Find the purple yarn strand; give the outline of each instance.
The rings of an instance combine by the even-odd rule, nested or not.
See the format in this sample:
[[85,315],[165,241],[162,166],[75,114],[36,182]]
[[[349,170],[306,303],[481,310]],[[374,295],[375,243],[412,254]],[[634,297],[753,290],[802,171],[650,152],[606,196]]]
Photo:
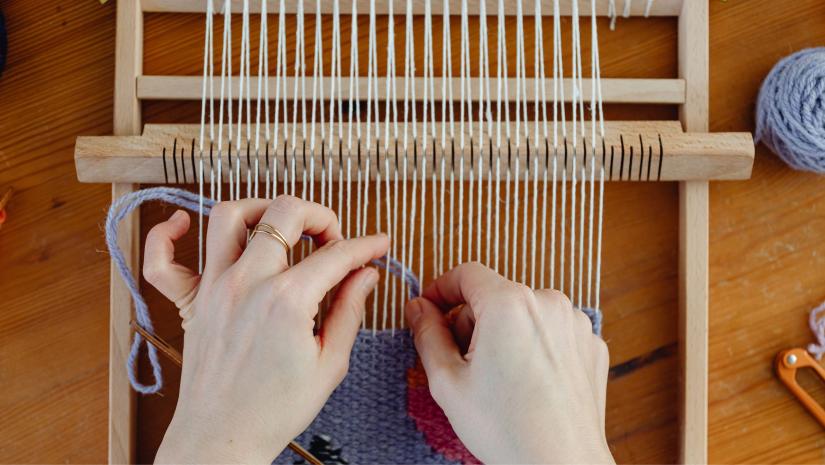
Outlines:
[[582,307],[580,310],[588,316],[591,321],[593,332],[595,335],[601,337],[602,333],[602,312],[598,309],[586,307]]
[[[124,218],[138,208],[142,203],[152,200],[161,200],[195,210],[199,208],[196,195],[189,192],[178,189],[160,187],[142,190],[127,194],[117,199],[109,209],[105,225],[107,246],[120,274],[130,293],[134,302],[136,322],[144,329],[150,333],[154,333],[153,325],[149,314],[148,307],[140,292],[138,284],[127,264],[123,253],[118,244],[118,225]],[[136,363],[143,337],[135,332],[127,362],[127,371],[130,383],[135,390],[143,394],[150,394],[158,392],[162,388],[163,382],[162,371],[160,365],[156,348],[150,344],[146,344],[148,357],[152,368],[154,383],[150,385],[143,384],[138,379],[136,371]]]

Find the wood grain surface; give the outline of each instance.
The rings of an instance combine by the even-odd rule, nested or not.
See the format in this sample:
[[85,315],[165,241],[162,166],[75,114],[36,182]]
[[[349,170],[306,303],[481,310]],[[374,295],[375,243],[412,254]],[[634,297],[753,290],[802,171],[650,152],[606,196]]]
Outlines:
[[[9,218],[0,235],[0,462],[102,462],[106,460],[108,317],[108,260],[101,228],[111,191],[109,186],[77,183],[72,156],[75,136],[112,134],[115,2],[6,0],[0,3],[9,31],[10,53],[6,72],[0,77],[0,190],[12,185],[16,192],[8,208]],[[760,145],[751,181],[711,183],[710,266],[710,350],[709,459],[713,462],[776,462],[819,463],[825,461],[825,435],[820,427],[772,374],[771,361],[778,350],[811,342],[806,312],[825,298],[825,244],[820,239],[825,224],[823,180],[818,176],[791,171]],[[618,461],[632,463],[671,462],[678,458],[676,307],[678,185],[671,183],[608,185],[604,285],[605,335],[611,350],[611,378],[608,395],[608,438]],[[711,131],[752,131],[754,102],[760,82],[776,60],[796,50],[824,43],[825,4],[820,1],[711,0]],[[674,19],[621,19],[616,31],[602,33],[603,74],[610,77],[676,78],[676,24]],[[196,15],[146,14],[145,69],[146,74],[198,74],[203,20]],[[165,363],[168,387],[163,396],[138,398],[138,460],[150,462],[174,407],[178,372],[171,363]],[[197,120],[198,104],[155,100],[143,104],[144,122],[191,123]],[[154,291],[144,286],[161,334],[180,345],[177,315]],[[607,116],[617,119],[676,119],[675,107],[610,106]],[[144,209],[140,220],[144,230],[172,212],[172,208],[157,206]],[[195,258],[190,247],[182,261]]]

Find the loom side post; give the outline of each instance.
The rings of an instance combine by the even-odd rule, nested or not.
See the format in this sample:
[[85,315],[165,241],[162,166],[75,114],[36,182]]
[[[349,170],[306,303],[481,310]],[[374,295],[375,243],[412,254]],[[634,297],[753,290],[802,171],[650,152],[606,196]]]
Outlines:
[[[707,464],[708,428],[708,349],[709,197],[708,181],[680,182],[679,219],[679,313],[681,414],[680,421],[680,437],[681,441],[680,462],[688,464]],[[709,81],[709,0],[684,1],[678,23],[678,51],[679,77],[686,80],[686,101],[680,108],[680,117],[685,131],[704,132],[708,131],[709,103],[708,91]]]
[[[136,399],[128,380],[126,365],[132,334],[129,323],[131,319],[131,298],[125,285],[119,277],[115,263],[110,262],[109,397],[108,464],[135,463],[135,423]],[[136,89],[136,79],[142,72],[143,17],[140,0],[118,0],[116,8],[116,44],[113,131],[116,135],[140,135],[141,123],[141,108]],[[125,257],[130,268],[134,270],[139,262],[139,217],[136,212],[122,220],[118,242],[121,249],[126,251]],[[112,200],[135,190],[136,186],[132,184],[112,184]]]

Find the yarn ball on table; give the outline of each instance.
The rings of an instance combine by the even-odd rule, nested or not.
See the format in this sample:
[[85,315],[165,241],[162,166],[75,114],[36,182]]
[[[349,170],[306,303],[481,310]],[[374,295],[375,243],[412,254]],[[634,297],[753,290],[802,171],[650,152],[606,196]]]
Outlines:
[[770,72],[762,84],[757,102],[755,142],[764,142],[773,152],[794,169],[825,173],[825,103],[822,99],[825,95],[825,46],[801,50],[779,61]]

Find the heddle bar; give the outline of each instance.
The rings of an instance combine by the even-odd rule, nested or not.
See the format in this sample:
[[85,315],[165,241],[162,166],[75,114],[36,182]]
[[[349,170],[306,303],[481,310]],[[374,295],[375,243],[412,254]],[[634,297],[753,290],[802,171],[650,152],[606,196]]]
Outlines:
[[[601,83],[602,100],[606,103],[660,104],[684,104],[686,96],[685,80],[681,79],[602,78]],[[144,75],[137,78],[137,96],[143,100],[200,100],[202,96],[203,77],[192,76]],[[423,101],[425,94],[425,80],[419,77],[410,79],[415,101]],[[536,103],[540,97],[533,92],[536,88],[535,78],[524,78],[525,100]],[[432,86],[436,89],[442,89],[442,80],[446,79],[454,95],[460,95],[460,79],[432,78]],[[368,81],[365,77],[356,78],[353,88],[359,97],[368,95]],[[591,98],[592,79],[581,79],[581,98],[588,102]],[[573,95],[573,83],[571,78],[562,79],[564,100],[570,103]],[[350,99],[350,77],[341,77],[340,82],[341,98]],[[513,103],[517,97],[516,80],[511,78],[506,81],[508,99]],[[295,78],[285,77],[281,85],[288,89],[297,89],[299,98],[311,98],[311,95],[303,95],[295,85]],[[266,80],[268,95],[272,96],[276,95],[277,78],[271,77]],[[258,99],[258,85],[257,77],[252,76],[249,99]],[[543,79],[543,84],[546,95],[552,95],[554,83],[553,79]],[[240,94],[238,77],[233,77],[232,95],[235,100]],[[333,78],[324,77],[319,79],[319,87],[329,90]],[[385,89],[387,84],[384,77],[375,78],[375,88]],[[468,79],[470,89],[479,89],[479,78],[473,77]],[[470,101],[476,102],[485,97],[478,92],[467,96]],[[213,80],[212,94],[218,95],[220,91],[220,83]],[[490,88],[496,89],[499,84],[497,78],[489,78]],[[380,92],[375,98],[379,101],[386,101],[386,95]],[[404,78],[398,78],[399,85],[404,85]]]

